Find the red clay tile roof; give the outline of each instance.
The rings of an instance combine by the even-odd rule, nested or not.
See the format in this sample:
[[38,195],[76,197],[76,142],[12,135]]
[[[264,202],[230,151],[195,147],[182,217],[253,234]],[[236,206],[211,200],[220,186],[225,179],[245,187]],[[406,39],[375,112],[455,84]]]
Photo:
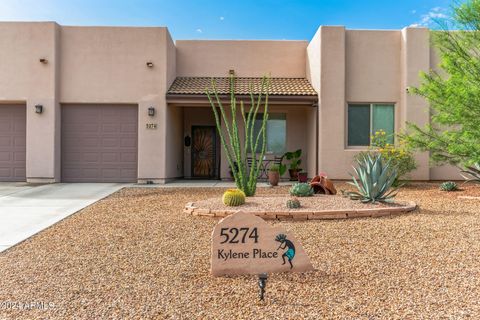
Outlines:
[[[218,94],[223,95],[230,93],[229,77],[177,77],[166,94],[173,95],[179,94],[186,95],[205,95],[206,89],[211,88],[212,79],[215,81]],[[270,95],[293,96],[317,96],[317,92],[313,88],[306,78],[270,78],[271,83],[269,93]],[[250,95],[249,87],[252,85],[254,94],[260,94],[262,78],[244,77],[237,77],[235,80],[235,93],[239,95]]]

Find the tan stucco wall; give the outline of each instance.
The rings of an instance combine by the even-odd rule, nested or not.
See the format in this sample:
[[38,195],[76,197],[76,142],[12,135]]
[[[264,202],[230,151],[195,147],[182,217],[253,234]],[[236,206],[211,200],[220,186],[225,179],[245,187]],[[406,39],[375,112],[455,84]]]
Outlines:
[[401,39],[400,32],[395,31],[346,30],[345,37],[345,54],[346,64],[345,68],[346,74],[346,102],[395,102],[399,101],[400,92],[399,88],[401,68],[399,63],[400,59]]
[[[354,156],[362,149],[350,148],[346,145],[346,109],[349,102],[394,103],[396,108],[396,131],[399,132],[405,128],[406,121],[423,125],[429,122],[428,105],[422,98],[408,95],[405,88],[419,84],[418,74],[422,70],[429,71],[431,57],[428,28],[406,28],[400,31],[346,30],[342,27],[321,27],[315,35],[307,49],[307,57],[314,61],[307,61],[307,77],[319,93],[318,120],[319,124],[318,145],[318,170],[326,172],[333,179],[349,179]],[[414,179],[421,180],[458,178],[456,171],[450,167],[430,168],[428,153],[416,153],[418,168],[410,175]],[[316,63],[317,58],[320,62]]]
[[177,76],[226,76],[229,69],[234,69],[237,76],[257,77],[270,74],[273,77],[305,77],[306,57],[306,49],[309,42],[303,41],[232,41],[176,40],[177,54]]
[[[0,101],[12,101],[25,102],[27,106],[27,142],[26,171],[27,179],[31,181],[44,181],[51,182],[59,180],[59,122],[57,118],[57,112],[59,107],[57,83],[56,77],[59,61],[58,45],[59,27],[56,23],[0,23],[0,82]],[[33,107],[38,104],[42,104],[45,111],[41,114],[36,114]],[[40,57],[48,59],[48,64],[43,64],[39,62]]]
[[[321,27],[310,42],[302,41],[179,41],[175,44],[166,28],[112,27],[76,27],[60,26],[53,22],[31,23],[0,23],[0,46],[5,49],[0,52],[0,103],[18,102],[27,104],[27,181],[60,182],[61,154],[60,146],[61,103],[82,103],[137,104],[139,109],[138,156],[139,181],[153,180],[159,182],[185,175],[190,170],[182,140],[188,129],[186,119],[195,119],[193,109],[182,106],[167,106],[165,93],[176,76],[225,76],[230,68],[239,76],[306,77],[318,93],[319,109],[292,105],[272,106],[272,112],[287,112],[288,150],[304,149],[304,166],[311,176],[318,171],[325,171],[334,179],[348,179],[353,157],[359,150],[346,148],[346,106],[348,102],[388,102],[396,104],[396,125],[398,130],[405,128],[405,120],[422,125],[429,122],[428,106],[423,99],[406,94],[406,87],[419,84],[418,71],[436,67],[439,59],[430,48],[428,29],[408,28],[395,31],[347,30],[343,27]],[[413,179],[454,179],[459,177],[456,169],[449,167],[429,168],[428,153],[418,153],[419,168],[413,175]],[[228,168],[223,154],[221,176],[228,177]],[[37,103],[44,106],[44,114],[35,114],[34,107]],[[157,110],[154,117],[147,116],[147,109],[152,106]],[[158,124],[156,129],[146,129],[146,123]],[[39,63],[39,58],[47,58],[48,64]],[[147,60],[154,63],[153,69],[146,66]]]

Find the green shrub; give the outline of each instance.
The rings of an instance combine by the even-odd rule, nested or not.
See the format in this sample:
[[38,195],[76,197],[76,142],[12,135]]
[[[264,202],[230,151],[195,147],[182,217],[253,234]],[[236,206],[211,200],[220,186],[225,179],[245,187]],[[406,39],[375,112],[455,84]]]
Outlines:
[[242,190],[236,189],[228,189],[223,195],[222,199],[223,203],[227,206],[239,206],[245,203],[245,194]]
[[289,188],[290,195],[295,196],[301,197],[305,197],[312,196],[314,193],[313,188],[307,183],[294,183],[290,189]]
[[406,146],[402,139],[397,145],[388,144],[388,137],[385,131],[380,130],[375,132],[375,134],[371,136],[371,146],[368,151],[361,152],[354,158],[357,160],[364,158],[368,154],[374,156],[380,154],[385,161],[390,161],[390,170],[396,169],[397,174],[397,178],[394,183],[394,187],[398,185],[400,179],[404,180],[408,179],[408,174],[412,171],[416,169],[416,162],[413,154],[410,149],[406,147]]
[[352,175],[353,182],[348,182],[357,188],[357,192],[348,192],[342,191],[343,194],[353,200],[359,200],[365,203],[370,202],[391,202],[396,195],[396,188],[391,188],[397,177],[397,172],[395,168],[391,168],[391,161],[386,161],[383,159],[381,154],[374,155],[366,154],[363,159],[357,159],[357,167],[354,167],[355,172],[358,177],[358,180]]
[[300,208],[301,204],[299,200],[296,198],[290,198],[292,199],[288,199],[286,203],[286,207],[290,209],[295,209]]
[[456,191],[458,190],[458,186],[455,182],[449,181],[445,182],[443,182],[440,186],[440,190],[443,191]]
[[280,172],[280,166],[278,164],[275,164],[271,165],[268,169],[269,171],[274,172]]

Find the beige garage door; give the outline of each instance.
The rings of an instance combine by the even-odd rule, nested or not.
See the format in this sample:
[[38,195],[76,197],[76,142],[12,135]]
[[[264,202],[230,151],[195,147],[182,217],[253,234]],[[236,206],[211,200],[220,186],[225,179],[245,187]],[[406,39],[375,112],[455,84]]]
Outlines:
[[62,105],[62,181],[67,182],[137,182],[137,129],[138,117],[137,106],[133,105]]
[[0,181],[26,181],[26,109],[25,105],[0,105]]

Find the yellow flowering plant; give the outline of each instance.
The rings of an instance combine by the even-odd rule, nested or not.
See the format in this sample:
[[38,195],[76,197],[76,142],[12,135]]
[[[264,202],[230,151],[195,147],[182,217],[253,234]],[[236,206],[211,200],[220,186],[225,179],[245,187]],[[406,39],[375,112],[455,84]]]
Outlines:
[[408,173],[416,169],[416,162],[412,152],[402,140],[398,141],[397,144],[388,143],[393,139],[383,130],[377,130],[371,137],[371,145],[367,151],[360,152],[356,157],[356,159],[364,158],[366,154],[375,155],[381,154],[383,159],[387,162],[390,161],[392,168],[396,169],[398,175],[394,185],[398,185],[400,180],[408,180]]

